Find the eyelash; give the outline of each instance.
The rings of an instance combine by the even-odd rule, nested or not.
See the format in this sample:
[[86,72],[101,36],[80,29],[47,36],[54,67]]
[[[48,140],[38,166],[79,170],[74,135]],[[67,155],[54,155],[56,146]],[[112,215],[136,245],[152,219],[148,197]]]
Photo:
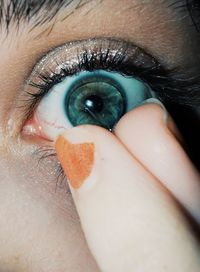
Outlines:
[[[137,77],[144,81],[148,83],[149,79],[147,78],[154,72],[156,73],[160,68],[160,66],[155,60],[154,65],[150,70],[149,67],[145,69],[138,68],[126,59],[126,49],[123,50],[123,52],[117,51],[115,55],[110,60],[110,52],[107,48],[107,52],[103,51],[98,52],[98,55],[96,55],[96,52],[90,52],[86,48],[81,56],[77,56],[79,63],[71,68],[67,67],[61,68],[60,74],[53,71],[45,71],[45,73],[38,75],[39,79],[43,82],[38,84],[32,81],[29,82],[29,85],[38,89],[39,91],[33,94],[29,93],[32,97],[31,104],[37,105],[40,100],[50,91],[53,86],[61,82],[65,78],[76,74],[82,71],[93,71],[101,69],[111,72],[118,72],[124,76],[133,77]],[[59,59],[56,61],[58,66],[64,65],[63,64]]]
[[[107,71],[117,72],[128,77],[136,77],[148,84],[156,94],[157,97],[165,104],[176,104],[190,106],[194,107],[200,103],[200,98],[198,94],[200,84],[199,77],[189,77],[184,74],[177,73],[178,69],[168,70],[164,69],[154,58],[151,67],[138,67],[126,58],[126,47],[123,51],[117,51],[115,55],[113,55],[111,60],[109,55],[110,49],[108,48],[106,53],[101,51],[97,53],[86,50],[85,48],[81,56],[76,56],[79,61],[75,66],[71,67],[63,66],[59,73],[50,70],[36,75],[40,78],[40,83],[36,83],[32,81],[28,81],[28,85],[29,85],[37,89],[37,92],[33,93],[26,91],[29,97],[26,101],[26,106],[28,110],[25,115],[26,120],[31,117],[34,111],[41,100],[51,89],[55,85],[61,82],[65,78],[76,74],[83,70],[92,71],[100,69],[103,69]],[[35,153],[38,157],[39,162],[47,158],[56,158],[56,154],[52,146],[44,146],[37,149]],[[58,162],[56,174],[56,186],[63,183],[66,178],[60,164]],[[54,60],[58,66],[64,65],[59,58]]]
[[[66,177],[61,165],[56,158],[56,154],[54,149],[52,146],[46,145],[47,146],[42,146],[38,148],[33,152],[33,156],[38,160],[38,164],[39,164],[44,160],[48,159],[52,159],[55,160],[55,172],[54,170],[56,182],[55,191],[56,193],[57,187],[61,187],[67,184],[66,179],[67,181],[67,177]],[[65,186],[67,190],[66,189],[66,193],[70,193],[69,187],[67,186]]]
[[[76,67],[70,68],[66,67],[62,68],[60,74],[53,71],[46,71],[42,74],[37,74],[42,83],[36,83],[32,81],[28,82],[29,85],[39,90],[35,93],[28,93],[30,99],[25,101],[29,103],[29,118],[35,108],[43,97],[50,91],[53,86],[61,82],[66,77],[74,75],[83,70],[90,71],[101,69],[111,72],[117,72],[125,76],[138,78],[148,84],[157,95],[158,98],[162,100],[163,103],[175,103],[181,105],[191,106],[194,107],[199,105],[200,99],[198,92],[200,87],[200,78],[198,75],[194,76],[189,76],[185,74],[178,73],[178,68],[170,70],[165,69],[154,59],[153,66],[141,68],[142,67],[137,67],[126,59],[126,48],[122,54],[117,51],[112,60],[108,59],[109,53],[109,48],[106,53],[100,51],[100,55],[96,56],[95,52],[91,53],[85,49],[85,50],[82,56],[77,56],[79,62]],[[58,66],[64,63],[59,63],[59,59],[54,61],[56,61]],[[189,70],[187,74],[191,74]]]

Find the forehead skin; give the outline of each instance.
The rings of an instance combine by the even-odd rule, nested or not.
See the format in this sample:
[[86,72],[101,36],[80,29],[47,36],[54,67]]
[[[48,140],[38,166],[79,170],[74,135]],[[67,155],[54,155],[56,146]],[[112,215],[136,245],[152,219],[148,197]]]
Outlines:
[[[37,166],[37,159],[31,156],[35,143],[17,141],[10,136],[5,129],[8,120],[12,113],[15,102],[34,66],[41,57],[50,50],[68,41],[107,36],[128,40],[140,46],[158,58],[161,62],[170,66],[179,66],[183,68],[196,67],[199,61],[196,32],[191,27],[191,22],[185,13],[168,6],[175,1],[157,0],[142,1],[138,0],[106,0],[102,1],[91,1],[75,10],[75,5],[61,9],[55,18],[50,22],[34,28],[34,19],[29,23],[20,23],[18,27],[11,23],[8,34],[2,26],[0,30],[0,137],[0,212],[1,216],[7,224],[0,224],[0,239],[3,232],[6,244],[0,247],[0,261],[16,252],[16,260],[28,258],[31,265],[31,270],[23,270],[15,264],[13,271],[48,271],[63,272],[67,268],[72,272],[77,260],[75,251],[83,257],[79,261],[79,265],[88,264],[87,272],[98,271],[94,263],[87,260],[91,257],[87,250],[70,196],[66,197],[65,190],[59,188],[55,195],[55,178],[51,161],[42,162],[39,169]],[[27,245],[33,243],[31,251],[27,250]],[[4,246],[9,246],[9,255]],[[10,241],[6,240],[11,234]],[[11,244],[14,239],[16,244]],[[50,266],[53,270],[47,270]],[[14,115],[13,120],[17,122]],[[25,253],[25,258],[21,252]],[[70,261],[75,262],[70,265]],[[78,269],[74,271],[83,271]]]

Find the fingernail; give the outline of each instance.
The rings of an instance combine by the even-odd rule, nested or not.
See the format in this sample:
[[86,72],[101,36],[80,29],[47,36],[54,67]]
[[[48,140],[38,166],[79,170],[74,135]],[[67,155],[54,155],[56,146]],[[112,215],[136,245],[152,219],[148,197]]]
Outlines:
[[183,143],[183,139],[174,121],[164,105],[161,101],[155,98],[150,98],[142,102],[142,105],[149,104],[156,104],[158,105],[162,108],[163,112],[163,121],[166,126],[168,129],[176,138],[180,143]]
[[66,131],[59,135],[55,143],[55,147],[57,154],[58,159],[60,162],[70,184],[73,189],[79,189],[83,185],[90,175],[92,171],[94,163],[95,145],[92,140],[91,134],[85,130],[80,128],[73,128]]
[[150,98],[148,99],[143,101],[141,105],[150,104],[156,104],[160,106],[162,108],[163,112],[163,120],[166,124],[167,123],[169,116],[168,112],[165,107],[163,103],[159,100],[155,98]]

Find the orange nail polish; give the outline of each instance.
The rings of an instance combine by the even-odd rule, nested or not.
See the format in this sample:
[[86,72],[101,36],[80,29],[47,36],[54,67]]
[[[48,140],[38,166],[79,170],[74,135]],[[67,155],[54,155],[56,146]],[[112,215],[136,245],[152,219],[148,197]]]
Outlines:
[[94,163],[94,145],[95,144],[91,143],[71,144],[65,137],[61,136],[59,136],[55,144],[55,148],[57,153],[58,160],[59,160],[70,183],[71,186],[75,189],[77,189],[81,187],[81,186],[90,174]]

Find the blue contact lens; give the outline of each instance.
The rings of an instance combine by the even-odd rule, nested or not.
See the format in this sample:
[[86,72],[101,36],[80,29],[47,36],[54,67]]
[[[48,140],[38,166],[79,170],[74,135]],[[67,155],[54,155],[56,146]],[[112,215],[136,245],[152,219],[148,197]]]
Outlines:
[[85,124],[90,124],[102,126],[106,128],[111,129],[126,111],[126,97],[124,96],[124,92],[120,85],[116,81],[109,77],[100,75],[99,73],[98,77],[95,73],[90,75],[86,74],[82,78],[77,77],[77,79],[74,83],[66,97],[65,110],[66,108],[66,114],[73,126]]
[[132,77],[127,77],[115,72],[109,72],[101,70],[91,72],[87,71],[83,71],[70,77],[71,76],[66,77],[63,81],[55,85],[42,100],[37,108],[36,115],[42,126],[43,130],[48,137],[53,139],[59,132],[65,128],[86,124],[98,125],[111,130],[123,115],[137,106],[147,99],[153,96],[153,93],[147,84],[136,78]]
[[138,80],[133,78],[128,78],[116,73],[101,71],[97,71],[93,72],[83,72],[76,75],[66,95],[64,103],[65,112],[67,117],[73,126],[85,124],[90,124],[102,126],[106,128],[111,129],[126,112],[133,108],[144,100],[152,96],[149,89],[145,84]]

